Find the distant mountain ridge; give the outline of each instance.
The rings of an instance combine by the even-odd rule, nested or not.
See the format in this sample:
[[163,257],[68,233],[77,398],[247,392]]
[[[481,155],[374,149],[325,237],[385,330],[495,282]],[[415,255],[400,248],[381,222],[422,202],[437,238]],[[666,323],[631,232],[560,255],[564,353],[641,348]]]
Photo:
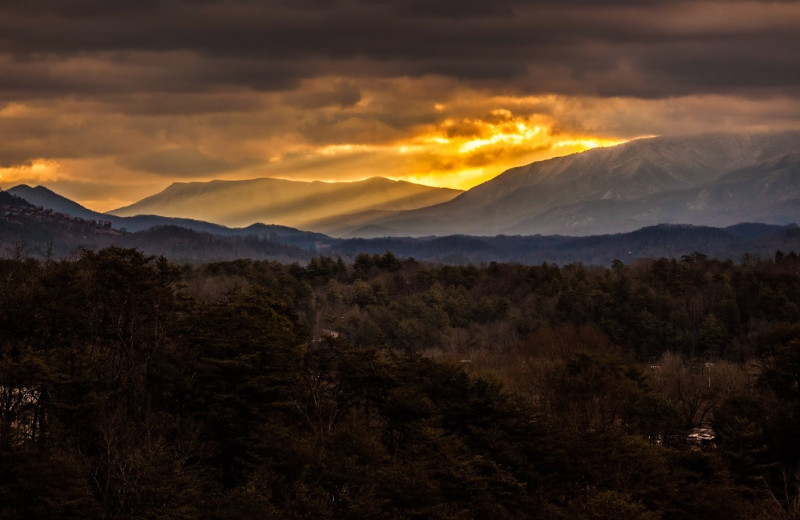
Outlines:
[[34,205],[51,209],[56,212],[64,213],[76,217],[91,219],[97,219],[105,216],[101,213],[93,211],[73,201],[54,192],[43,186],[38,186],[32,187],[25,184],[20,184],[5,191]]
[[[17,186],[8,191],[36,204],[85,218],[111,220],[114,226],[136,231],[159,225],[174,225],[201,232],[225,235],[250,234],[293,237],[306,244],[326,235],[346,238],[413,237],[461,235],[553,235],[584,236],[623,233],[663,224],[684,224],[723,228],[743,222],[784,225],[800,222],[800,131],[746,135],[716,134],[685,137],[662,137],[637,140],[615,147],[598,149],[518,167],[453,198],[457,192],[379,178],[351,183],[311,183],[270,179],[174,184],[160,193],[111,214],[96,213],[40,187]],[[267,231],[253,227],[231,228],[198,220],[146,215],[125,218],[119,214],[141,213],[150,208],[166,213],[206,215],[246,221],[278,222]],[[410,210],[401,209],[426,202],[443,196],[447,201]],[[326,234],[317,236],[293,228],[313,229]]]
[[747,221],[787,224],[800,220],[800,131],[746,135],[716,134],[682,137],[661,137],[637,140],[614,147],[593,149],[582,153],[538,162],[509,170],[449,201],[438,205],[379,218],[363,227],[354,227],[346,233],[352,236],[421,236],[459,233],[481,235],[510,234],[556,234],[585,235],[623,232],[662,223],[687,223],[698,225],[725,226]]
[[267,229],[243,229],[237,234],[224,235],[197,231],[173,225],[158,226],[135,232],[123,232],[42,212],[29,215],[22,211],[12,216],[0,215],[0,255],[25,253],[42,258],[74,258],[83,249],[97,249],[110,246],[137,248],[146,254],[163,255],[175,262],[186,263],[244,259],[290,262],[306,262],[317,255],[353,261],[359,253],[382,255],[389,250],[398,257],[452,264],[491,262],[513,262],[532,265],[550,262],[558,264],[577,263],[609,266],[616,258],[626,263],[642,258],[679,258],[699,252],[714,258],[739,260],[747,253],[752,257],[771,258],[776,250],[800,251],[800,231],[797,227],[747,224],[726,228],[668,225],[648,227],[629,233],[583,237],[559,236],[505,236],[483,237],[460,235],[418,238],[339,239],[283,228],[274,233]]
[[161,192],[128,206],[111,211],[114,216],[130,216],[146,214],[197,219],[235,227],[246,226],[257,222],[274,223],[315,231],[328,232],[339,226],[342,219],[351,225],[359,225],[370,220],[376,212],[382,215],[429,206],[450,200],[462,192],[458,190],[431,187],[402,181],[395,181],[379,177],[374,177],[363,181],[347,182],[308,182],[268,178],[234,181],[217,180],[206,182],[174,183]]
[[220,233],[224,232],[224,227],[216,224],[189,219],[175,219],[149,215],[145,215],[128,218],[124,218],[91,210],[43,186],[31,187],[23,184],[12,187],[7,192],[23,199],[32,204],[46,208],[75,217],[91,220],[99,220],[110,221],[115,228],[124,228],[130,231],[137,231],[147,229],[154,226],[175,225],[198,231]]
[[[284,262],[307,261],[315,256],[323,255],[352,261],[359,253],[380,254],[390,251],[401,257],[413,257],[419,260],[460,264],[495,261],[534,264],[545,262],[609,265],[614,258],[629,261],[641,258],[667,257],[678,258],[698,251],[713,257],[739,259],[746,253],[770,257],[778,249],[800,252],[800,229],[794,226],[747,223],[724,228],[667,224],[642,228],[633,232],[583,237],[557,235],[541,236],[476,236],[460,235],[414,238],[339,239],[282,226],[258,224],[242,228],[230,228],[192,220],[161,217],[114,217],[118,223],[138,225],[155,224],[135,231],[115,229],[93,223],[93,215],[106,216],[92,212],[79,217],[61,214],[67,209],[90,211],[44,188],[19,187],[19,192],[36,193],[39,198],[34,206],[8,192],[0,191],[0,205],[9,207],[0,214],[0,255],[23,251],[38,256],[73,257],[80,248],[95,249],[108,246],[135,247],[148,254],[164,255],[177,262],[204,262],[242,258],[271,260]],[[35,206],[55,206],[57,211],[40,210]]]
[[139,232],[158,227],[175,227],[197,232],[229,237],[236,236],[253,236],[262,239],[300,247],[310,247],[322,238],[329,238],[321,234],[302,231],[286,226],[267,224],[254,224],[245,228],[230,228],[220,225],[198,220],[166,217],[151,215],[139,215],[131,217],[121,217],[93,211],[43,186],[32,187],[25,185],[19,185],[0,193],[8,196],[19,197],[24,203],[28,203],[71,216],[89,220],[102,221],[109,221],[115,229],[131,232]]

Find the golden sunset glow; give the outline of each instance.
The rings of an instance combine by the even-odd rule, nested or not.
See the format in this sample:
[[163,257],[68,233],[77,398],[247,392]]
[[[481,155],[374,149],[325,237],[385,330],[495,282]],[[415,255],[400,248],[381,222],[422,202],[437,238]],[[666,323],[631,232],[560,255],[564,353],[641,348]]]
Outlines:
[[[617,144],[675,129],[669,126],[641,125],[642,121],[672,121],[689,131],[708,130],[708,120],[719,121],[714,130],[724,131],[732,120],[704,116],[707,110],[751,112],[785,109],[786,101],[730,100],[719,96],[652,101],[621,98],[597,99],[553,95],[531,96],[493,95],[486,91],[442,85],[441,80],[401,78],[363,83],[358,101],[346,106],[328,106],[310,111],[296,109],[279,93],[254,94],[250,102],[254,109],[235,115],[126,115],[110,113],[96,103],[68,99],[48,105],[37,103],[8,103],[0,109],[0,123],[13,130],[14,145],[5,145],[18,157],[0,165],[0,186],[8,188],[18,184],[42,184],[94,210],[106,211],[121,207],[163,190],[173,182],[250,179],[267,177],[307,181],[352,181],[379,176],[437,187],[469,189],[513,168],[537,161]],[[305,96],[328,96],[331,86],[346,84],[347,78],[334,77],[307,81],[297,88]],[[208,103],[244,103],[240,97],[220,101],[215,95]],[[44,146],[39,135],[59,135]],[[170,98],[165,106],[173,107],[182,101]],[[443,92],[432,101],[429,92]]]
[[[342,142],[314,144],[294,141],[289,133],[279,141],[251,141],[239,153],[258,153],[259,147],[268,150],[262,162],[232,170],[214,177],[241,180],[259,177],[271,177],[309,181],[353,181],[379,176],[439,187],[468,189],[488,180],[510,168],[536,161],[583,151],[588,149],[619,144],[628,140],[572,131],[554,114],[568,109],[563,99],[555,96],[532,97],[481,97],[472,92],[420,108],[422,116],[431,122],[408,126],[400,131],[378,125],[370,119],[378,111],[387,110],[380,88],[370,92],[342,118],[342,132],[332,134],[333,139],[350,133],[354,139]],[[421,88],[404,79],[402,87],[408,89]],[[241,142],[219,153],[232,153]],[[203,180],[208,176],[191,176],[192,180]],[[333,109],[326,118],[332,118],[339,112]]]
[[[247,2],[128,2],[123,10],[113,2],[88,1],[72,7],[58,3],[6,2],[0,9],[0,78],[0,188],[37,183],[99,211],[131,203],[165,189],[173,183],[274,178],[307,181],[351,181],[373,177],[385,177],[465,190],[521,165],[648,136],[792,130],[800,127],[800,101],[795,63],[800,9],[799,2],[671,2],[603,4],[560,2]],[[141,23],[157,19],[177,30]]]
[[[623,143],[626,139],[613,139],[583,135],[555,134],[552,129],[555,122],[538,114],[526,115],[516,114],[510,108],[491,108],[481,116],[460,117],[448,116],[434,124],[418,128],[416,133],[390,143],[370,145],[352,143],[326,146],[313,150],[307,150],[307,154],[325,157],[353,158],[367,154],[384,157],[390,167],[379,171],[352,169],[353,179],[361,179],[376,175],[432,186],[462,189],[468,189],[488,180],[510,168],[534,161],[580,152],[593,148],[611,146]],[[540,98],[504,99],[508,106],[515,108],[534,103],[542,103]],[[437,103],[434,109],[447,115],[447,106]]]
[[59,162],[50,160],[36,160],[30,164],[10,167],[0,167],[0,182],[5,183],[32,183],[37,184],[55,181],[60,178],[59,171]]
[[[383,176],[397,180],[405,180],[430,186],[468,189],[489,179],[512,167],[527,163],[595,148],[620,144],[625,140],[553,132],[554,121],[538,114],[526,115],[516,114],[510,108],[494,108],[485,111],[482,116],[459,117],[455,114],[444,117],[435,123],[414,128],[403,138],[381,143],[343,143],[312,147],[306,145],[298,147],[289,145],[264,159],[265,166],[244,167],[216,177],[239,179],[271,176],[290,179],[335,181],[358,180],[374,176]],[[104,175],[122,177],[135,174],[119,167],[119,163],[70,161],[35,159],[32,163],[0,168],[0,182],[10,186],[18,183],[43,184],[74,181],[80,178],[82,170],[102,170]],[[79,201],[100,211],[139,200],[117,195],[105,198],[78,197]],[[513,108],[533,102],[530,98],[518,100],[503,98]],[[305,171],[304,162],[318,161],[322,161],[310,174]],[[338,166],[340,160],[347,160],[350,167],[343,173]],[[435,104],[436,112],[448,115],[446,105]],[[212,177],[198,173],[190,179],[202,180]],[[7,113],[21,108],[6,108]]]
[[464,189],[468,189],[493,177],[512,167],[530,162],[604,146],[611,146],[625,142],[625,140],[566,135],[552,133],[552,123],[539,115],[525,116],[516,115],[507,108],[492,109],[485,118],[446,119],[417,137],[410,139],[410,143],[400,145],[400,154],[416,154],[419,162],[411,172],[399,178],[428,185]]

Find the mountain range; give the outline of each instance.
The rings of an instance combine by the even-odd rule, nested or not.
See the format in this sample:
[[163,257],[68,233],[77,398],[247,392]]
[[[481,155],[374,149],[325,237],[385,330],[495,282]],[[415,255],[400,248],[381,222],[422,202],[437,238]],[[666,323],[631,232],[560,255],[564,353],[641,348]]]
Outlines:
[[433,187],[375,177],[363,181],[347,182],[307,182],[268,178],[234,181],[222,181],[174,183],[161,192],[128,206],[111,211],[115,216],[155,215],[203,220],[227,226],[240,227],[260,222],[273,223],[320,232],[330,232],[344,226],[360,226],[377,218],[384,218],[398,212],[425,207],[448,201],[460,194],[460,190]]
[[713,226],[728,226],[741,222],[788,224],[800,220],[800,131],[743,135],[719,134],[682,137],[663,137],[635,140],[615,147],[594,149],[581,153],[538,162],[509,170],[445,203],[376,219],[365,226],[353,228],[344,233],[353,236],[419,236],[461,233],[479,235],[514,234],[553,234],[586,235],[623,232],[663,223],[682,223]]
[[[111,228],[109,221],[72,216],[42,207],[40,198],[35,206],[8,192],[0,191],[0,255],[27,255],[50,258],[71,258],[84,248],[95,249],[109,246],[134,247],[148,254],[163,255],[176,262],[206,262],[244,258],[289,262],[304,262],[321,255],[352,261],[359,253],[382,254],[389,250],[399,257],[413,257],[420,260],[458,264],[498,261],[537,264],[544,262],[608,265],[616,258],[628,262],[640,258],[691,256],[697,251],[716,258],[740,259],[746,253],[769,258],[777,250],[800,251],[800,230],[795,226],[781,226],[751,223],[722,228],[666,224],[644,228],[628,233],[578,237],[556,235],[479,237],[463,235],[419,237],[341,239],[281,226],[257,224],[243,228],[230,228],[190,220],[172,219],[165,217],[146,217],[152,219],[161,219],[158,225],[136,231]],[[41,187],[28,192],[40,195],[50,192],[53,200],[65,203],[64,199]],[[127,218],[115,217],[124,224]],[[184,226],[196,224],[194,229]],[[74,205],[76,211],[83,207]]]
[[[74,218],[100,222],[110,222],[114,229],[126,233],[142,232],[155,228],[173,228],[226,237],[245,236],[253,236],[274,242],[308,249],[321,239],[329,237],[318,233],[301,231],[291,227],[271,224],[254,224],[244,228],[230,228],[222,225],[191,219],[166,217],[153,215],[140,215],[129,217],[122,217],[93,211],[42,186],[31,187],[26,185],[18,185],[0,193],[6,199],[0,199],[0,205],[6,205],[9,196],[17,199],[10,205],[31,204]],[[46,220],[60,220],[51,218]],[[58,235],[57,228],[54,234]]]
[[[778,249],[800,249],[800,234],[794,224],[800,215],[800,131],[768,134],[667,137],[637,140],[612,148],[598,149],[511,169],[490,181],[463,193],[377,178],[351,183],[307,183],[269,179],[175,184],[156,195],[110,214],[94,212],[43,187],[17,186],[1,193],[0,245],[7,249],[21,243],[38,252],[53,246],[62,257],[79,247],[130,246],[188,262],[238,257],[301,260],[320,254],[352,258],[360,252],[394,254],[447,262],[517,261],[527,263],[543,261],[601,263],[644,256],[680,256],[697,251],[732,259],[746,252],[768,255]],[[203,208],[206,213],[246,223],[263,215],[266,222],[237,228],[190,218],[137,214],[146,211],[200,216]],[[327,230],[328,234],[299,230],[284,224],[301,219],[308,227]],[[446,200],[425,206],[427,200]]]
[[110,221],[115,228],[124,228],[129,231],[138,231],[161,225],[175,225],[198,231],[205,231],[213,233],[221,233],[225,230],[224,226],[198,220],[167,218],[155,215],[138,215],[134,217],[124,218],[109,214],[93,211],[67,198],[62,196],[43,186],[32,187],[24,184],[11,187],[6,192],[23,199],[33,205],[51,209],[55,212],[62,213],[70,216],[89,220]]
[[[741,222],[759,222],[783,225],[800,221],[800,131],[776,133],[720,134],[639,139],[615,147],[595,149],[514,168],[465,192],[376,177],[356,182],[305,182],[266,178],[247,180],[174,183],[159,193],[109,213],[105,218],[151,215],[205,221],[231,227],[244,227],[258,222],[288,226],[340,237],[421,236],[463,234],[488,236],[500,234],[516,235],[559,234],[576,236],[624,232],[664,223],[678,223],[725,227]],[[141,217],[141,224],[128,222],[129,229],[144,229],[153,219]],[[195,223],[191,229],[214,232]]]

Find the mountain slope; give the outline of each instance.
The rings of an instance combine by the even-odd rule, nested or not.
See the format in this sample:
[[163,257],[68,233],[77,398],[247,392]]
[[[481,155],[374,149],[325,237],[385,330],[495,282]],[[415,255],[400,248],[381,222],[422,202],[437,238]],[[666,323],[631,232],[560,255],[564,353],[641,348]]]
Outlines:
[[89,220],[110,221],[115,229],[124,229],[130,232],[142,231],[155,227],[174,226],[198,232],[226,236],[247,235],[294,245],[303,244],[312,244],[325,236],[319,234],[306,232],[284,226],[258,224],[246,228],[236,229],[198,220],[147,215],[140,215],[129,217],[121,217],[93,211],[42,186],[31,187],[26,185],[19,185],[0,193],[1,195],[18,197],[24,202],[73,217]]
[[521,221],[502,230],[505,234],[525,233],[534,225],[544,233],[562,232],[565,223],[577,234],[591,234],[627,231],[661,223],[688,223],[710,226],[725,226],[744,221],[778,224],[788,224],[800,220],[800,154],[788,154],[782,157],[736,170],[699,187],[664,192],[632,200],[598,200],[557,207],[543,212],[528,220]]
[[[388,211],[409,210],[445,202],[462,193],[457,190],[430,187],[401,181],[394,181],[377,177],[362,181],[333,183],[293,181],[267,178],[238,181],[223,181],[175,183],[163,191],[129,206],[109,212],[118,216],[149,214],[200,219],[230,226],[244,226],[257,222],[274,223],[311,230],[326,230],[337,225],[339,217],[350,215],[348,222],[360,224],[369,220],[371,211]],[[364,214],[360,220],[357,214]]]
[[86,219],[99,220],[101,219],[108,220],[102,213],[92,211],[73,201],[54,192],[43,186],[32,187],[24,184],[12,187],[6,191],[25,200],[33,205],[51,209],[56,212],[67,214],[72,216]]
[[30,203],[22,198],[7,191],[0,190],[0,205],[4,208],[8,207],[9,209],[14,208],[26,207],[30,207],[32,205]]
[[[755,209],[752,200],[753,189],[760,194],[757,213],[768,222],[789,223],[800,219],[800,215],[791,199],[798,187],[790,170],[795,167],[795,156],[800,150],[800,131],[745,135],[719,134],[683,137],[666,137],[636,140],[613,148],[603,148],[540,162],[509,170],[446,203],[376,219],[369,227],[350,230],[352,236],[399,235],[421,236],[460,233],[489,235],[501,233],[535,234],[539,233],[586,234],[619,232],[664,222],[680,222],[711,225],[725,225],[754,220],[749,211]],[[767,189],[771,175],[784,189]]]

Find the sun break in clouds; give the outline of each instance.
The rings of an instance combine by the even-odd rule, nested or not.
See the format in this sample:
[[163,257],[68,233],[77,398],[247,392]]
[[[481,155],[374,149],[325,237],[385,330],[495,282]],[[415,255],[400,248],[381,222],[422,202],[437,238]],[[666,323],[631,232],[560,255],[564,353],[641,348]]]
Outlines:
[[573,1],[315,0],[253,2],[246,0],[145,0],[0,2],[0,185],[7,187],[20,182],[45,184],[96,209],[109,209],[146,196],[175,181],[272,176],[295,179],[352,180],[376,175],[465,189],[519,164],[647,135],[731,131],[775,130],[799,127],[800,3],[789,1]]

